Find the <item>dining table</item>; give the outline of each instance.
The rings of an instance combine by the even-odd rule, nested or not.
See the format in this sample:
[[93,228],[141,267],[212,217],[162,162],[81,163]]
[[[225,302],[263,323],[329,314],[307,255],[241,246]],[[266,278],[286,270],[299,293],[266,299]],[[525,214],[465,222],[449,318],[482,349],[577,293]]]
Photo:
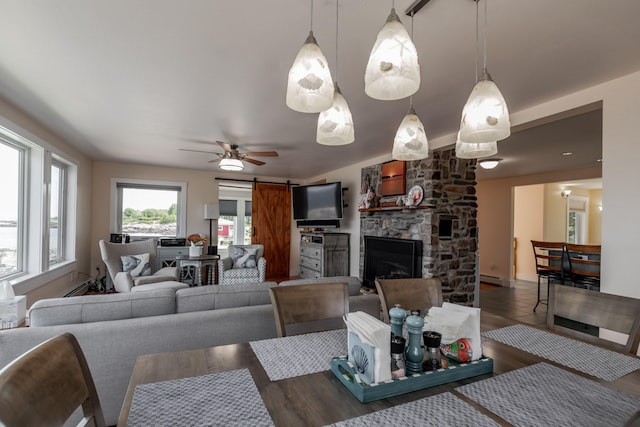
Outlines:
[[[240,370],[248,370],[274,426],[323,426],[388,409],[410,402],[444,393],[449,393],[466,403],[497,425],[524,424],[511,421],[479,403],[472,393],[465,393],[464,388],[481,381],[505,377],[525,368],[537,365],[586,380],[591,384],[604,386],[602,390],[625,395],[627,408],[637,403],[640,410],[640,368],[613,380],[604,380],[537,355],[492,339],[482,338],[483,355],[493,360],[493,372],[366,403],[362,403],[342,384],[331,370],[327,360],[327,370],[278,380],[271,380],[249,342],[159,354],[142,355],[137,358],[118,422],[118,427],[127,425],[136,388],[148,384]],[[487,312],[482,312],[480,325],[482,333],[508,327],[522,326],[519,322]],[[525,407],[525,418],[530,416],[531,425],[539,425],[535,409],[529,415]],[[596,348],[608,347],[601,339]],[[533,382],[528,387],[544,387]],[[624,355],[634,359],[640,358],[630,355]],[[586,390],[590,386],[580,386]],[[600,363],[609,363],[606,359]]]

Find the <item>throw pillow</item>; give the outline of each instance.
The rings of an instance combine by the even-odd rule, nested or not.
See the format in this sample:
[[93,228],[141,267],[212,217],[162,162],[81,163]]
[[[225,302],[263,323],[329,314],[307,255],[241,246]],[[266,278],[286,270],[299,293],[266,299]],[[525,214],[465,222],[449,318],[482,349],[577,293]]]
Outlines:
[[243,248],[233,247],[229,254],[233,261],[233,268],[257,268],[256,256],[257,252],[257,248]]
[[132,277],[147,276],[151,275],[151,268],[149,264],[149,255],[147,252],[146,254],[122,256],[121,259],[123,267],[123,271],[129,273]]

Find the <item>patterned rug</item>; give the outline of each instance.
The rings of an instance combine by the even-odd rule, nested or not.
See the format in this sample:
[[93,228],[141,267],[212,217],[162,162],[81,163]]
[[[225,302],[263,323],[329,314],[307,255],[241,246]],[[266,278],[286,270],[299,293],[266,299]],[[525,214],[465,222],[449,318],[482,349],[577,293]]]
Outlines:
[[234,426],[273,426],[273,423],[248,369],[242,369],[221,373],[139,385],[135,389],[127,426],[175,426],[179,425]]
[[640,406],[640,400],[615,390],[610,389],[601,384],[546,363],[540,363],[535,365],[505,373],[491,378],[456,388],[455,390],[468,397],[515,426],[529,426],[533,427],[546,426],[621,426]]
[[314,373],[329,370],[333,357],[347,354],[347,329],[329,331],[250,342],[251,347],[265,370],[271,381],[275,381]]
[[612,381],[622,377],[640,368],[640,359],[619,353],[586,343],[557,335],[550,332],[544,331],[528,326],[519,324],[482,333],[483,336],[544,358],[587,374],[608,381]]
[[332,425],[336,427],[407,426],[430,426],[435,427],[450,426],[465,427],[488,426],[498,426],[498,424],[462,400],[448,392],[400,405],[348,420],[342,421]]

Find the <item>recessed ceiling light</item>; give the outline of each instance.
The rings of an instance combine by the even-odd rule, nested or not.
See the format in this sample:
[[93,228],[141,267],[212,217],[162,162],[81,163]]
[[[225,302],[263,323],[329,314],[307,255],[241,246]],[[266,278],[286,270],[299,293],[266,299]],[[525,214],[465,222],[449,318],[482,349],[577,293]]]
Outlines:
[[603,160],[604,159],[601,158],[597,159],[597,162],[603,162]]
[[573,152],[563,152],[562,155],[564,156],[568,156],[573,155]]

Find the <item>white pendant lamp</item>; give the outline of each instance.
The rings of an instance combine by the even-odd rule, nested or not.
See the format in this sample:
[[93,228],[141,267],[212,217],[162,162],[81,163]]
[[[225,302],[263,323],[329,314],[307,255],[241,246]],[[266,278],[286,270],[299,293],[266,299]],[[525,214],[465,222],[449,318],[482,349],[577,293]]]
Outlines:
[[241,171],[245,168],[241,160],[237,159],[229,158],[222,158],[219,164],[220,169],[227,171]]
[[340,90],[337,82],[338,68],[338,0],[336,0],[336,78],[334,86],[333,103],[329,109],[323,111],[319,114],[317,126],[317,142],[324,145],[345,145],[354,142],[355,139],[352,115],[346,100],[343,96]]
[[[305,43],[299,51],[289,72],[286,99],[287,106],[296,111],[307,113],[318,113],[331,107],[333,101],[334,87],[327,61],[324,55],[319,47],[311,29]],[[313,0],[311,0],[311,22],[313,22]]]
[[355,139],[352,115],[346,100],[341,93],[336,82],[333,101],[333,105],[328,109],[320,113],[318,120],[317,131],[317,142],[324,145],[345,145],[354,142]]
[[468,143],[460,141],[460,132],[458,132],[458,138],[456,143],[455,152],[456,157],[464,159],[476,159],[495,155],[498,151],[496,141],[476,143]]
[[[510,122],[508,108],[503,96],[487,71],[486,60],[486,22],[487,14],[486,10],[487,0],[485,0],[484,49],[483,71],[472,91],[463,109],[460,127],[459,139],[464,143],[485,143],[502,140],[510,136]],[[478,31],[477,27],[478,17],[478,0],[476,0],[476,49],[478,49]]]
[[365,74],[365,91],[368,96],[380,100],[395,100],[405,98],[417,92],[420,85],[420,72],[416,47],[395,12],[393,7],[385,24],[379,33],[370,55]]
[[424,130],[424,126],[416,114],[412,104],[407,114],[401,123],[395,135],[392,153],[392,159],[397,160],[411,161],[423,159],[428,157],[429,151],[428,141]]

